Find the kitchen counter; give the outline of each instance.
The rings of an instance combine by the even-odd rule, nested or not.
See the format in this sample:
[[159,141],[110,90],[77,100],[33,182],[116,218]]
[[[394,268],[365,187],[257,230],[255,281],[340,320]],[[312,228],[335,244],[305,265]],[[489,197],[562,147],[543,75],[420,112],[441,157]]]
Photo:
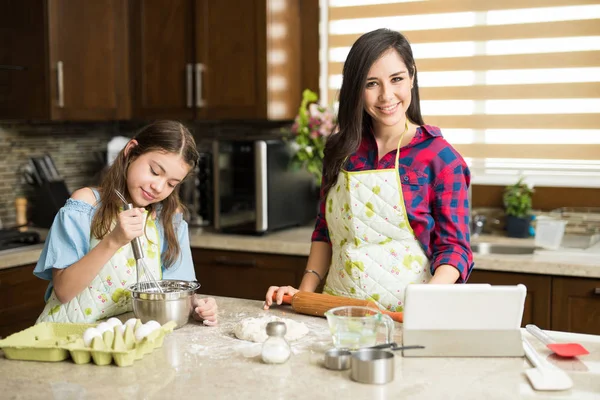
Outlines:
[[42,250],[44,246],[44,243],[18,248],[0,251],[0,270],[13,267],[30,264],[37,263]]
[[[395,358],[395,380],[382,386],[355,383],[349,379],[349,371],[329,371],[322,366],[323,352],[332,346],[325,318],[294,314],[287,306],[262,311],[262,302],[229,298],[217,298],[220,309],[220,324],[215,327],[207,327],[192,322],[167,336],[162,347],[149,354],[129,367],[77,365],[69,361],[53,363],[8,360],[0,356],[0,385],[3,391],[3,398],[16,399],[145,399],[158,398],[163,399],[195,397],[225,399],[329,399],[333,398],[376,399],[408,398],[415,399],[537,399],[557,396],[562,399],[597,399],[600,392],[600,336],[559,333],[552,333],[556,339],[580,342],[592,353],[579,359],[559,360],[550,357],[549,361],[567,371],[574,381],[574,387],[566,391],[553,393],[533,391],[524,373],[530,366],[524,358],[403,358],[398,351]],[[236,339],[232,332],[234,326],[241,318],[272,314],[304,322],[311,329],[307,336],[292,344],[293,356],[284,365],[265,365],[260,360],[261,345]],[[523,331],[537,351],[545,357],[549,356],[549,349]],[[401,343],[401,324],[396,324],[396,341]],[[130,318],[126,313],[121,319]]]
[[[600,278],[600,246],[597,252],[585,252],[566,253],[547,251],[541,251],[537,254],[523,255],[508,255],[494,254],[484,255],[474,254],[475,268],[483,270],[527,273],[551,275],[596,278]],[[310,249],[310,239],[314,227],[300,227],[262,236],[250,236],[221,234],[194,228],[190,229],[191,246],[199,248],[279,254],[302,256],[308,256]],[[481,242],[502,244],[516,246],[534,246],[534,239],[517,239],[498,236],[482,235],[473,239],[473,243]]]
[[[504,255],[496,254],[484,255],[474,254],[475,268],[482,270],[526,273],[591,278],[600,278],[600,246],[597,252],[577,252],[567,253],[563,252],[543,251],[528,255]],[[308,256],[310,249],[310,240],[313,226],[294,228],[260,236],[222,234],[200,228],[190,228],[190,242],[192,247],[210,249],[291,255],[296,256]],[[36,245],[28,247],[0,252],[0,269],[35,263],[44,245]],[[533,246],[533,239],[516,239],[504,237],[487,235],[482,235],[473,239],[473,243],[481,242],[496,243],[518,246]]]

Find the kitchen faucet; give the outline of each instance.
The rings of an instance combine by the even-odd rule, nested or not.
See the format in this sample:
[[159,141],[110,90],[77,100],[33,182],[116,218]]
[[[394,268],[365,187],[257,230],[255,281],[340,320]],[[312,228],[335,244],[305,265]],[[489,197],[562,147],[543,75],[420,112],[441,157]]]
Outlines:
[[469,218],[470,237],[472,238],[477,237],[483,233],[483,229],[486,222],[486,215],[473,214],[472,197],[472,187],[470,184],[468,187]]

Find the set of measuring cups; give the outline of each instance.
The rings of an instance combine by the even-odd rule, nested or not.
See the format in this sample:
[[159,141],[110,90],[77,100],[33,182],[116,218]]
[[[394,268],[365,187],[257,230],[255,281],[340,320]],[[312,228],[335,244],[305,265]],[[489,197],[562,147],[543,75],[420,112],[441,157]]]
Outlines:
[[354,306],[345,306],[331,309],[325,313],[332,336],[335,348],[329,350],[325,353],[324,366],[332,370],[344,370],[351,369],[351,379],[360,383],[377,384],[384,384],[390,382],[394,379],[394,355],[392,351],[419,348],[423,346],[414,346],[400,347],[393,342],[394,332],[394,322],[390,317],[373,308]]

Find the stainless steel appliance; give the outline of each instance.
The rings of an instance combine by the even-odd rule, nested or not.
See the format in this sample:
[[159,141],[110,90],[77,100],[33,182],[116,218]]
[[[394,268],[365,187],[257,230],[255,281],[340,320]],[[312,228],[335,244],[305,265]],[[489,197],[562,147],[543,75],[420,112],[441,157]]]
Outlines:
[[189,211],[189,215],[185,215],[186,220],[190,226],[208,226],[212,224],[212,215],[214,206],[212,201],[213,197],[212,192],[213,188],[212,181],[212,155],[208,152],[201,152],[199,156],[198,164],[189,177],[185,179],[180,186],[179,193],[180,198]]
[[16,228],[0,229],[0,251],[32,245],[41,243],[40,234],[34,231],[20,231],[17,226]]
[[250,233],[259,234],[288,227],[301,225],[313,222],[317,212],[317,196],[315,195],[314,178],[306,170],[291,170],[290,165],[292,150],[288,143],[280,139],[266,139],[262,140],[217,140],[213,142],[213,179],[214,225],[217,230],[235,233]]

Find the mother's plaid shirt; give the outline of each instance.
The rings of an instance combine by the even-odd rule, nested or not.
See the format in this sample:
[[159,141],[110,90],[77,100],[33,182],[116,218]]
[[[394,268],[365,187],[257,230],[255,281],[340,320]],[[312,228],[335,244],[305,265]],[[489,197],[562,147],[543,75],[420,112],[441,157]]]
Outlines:
[[[431,274],[439,265],[448,264],[457,268],[460,273],[459,282],[466,282],[473,267],[473,258],[470,250],[468,188],[470,181],[470,172],[463,158],[443,137],[438,127],[424,125],[417,128],[415,136],[408,145],[400,149],[399,171],[403,195],[410,224],[417,238],[431,262]],[[389,152],[377,163],[378,149],[373,133],[363,134],[362,141],[357,151],[348,158],[345,169],[349,171],[358,171],[393,168],[395,164],[396,150]],[[312,241],[330,242],[325,214],[325,202],[321,201]]]

